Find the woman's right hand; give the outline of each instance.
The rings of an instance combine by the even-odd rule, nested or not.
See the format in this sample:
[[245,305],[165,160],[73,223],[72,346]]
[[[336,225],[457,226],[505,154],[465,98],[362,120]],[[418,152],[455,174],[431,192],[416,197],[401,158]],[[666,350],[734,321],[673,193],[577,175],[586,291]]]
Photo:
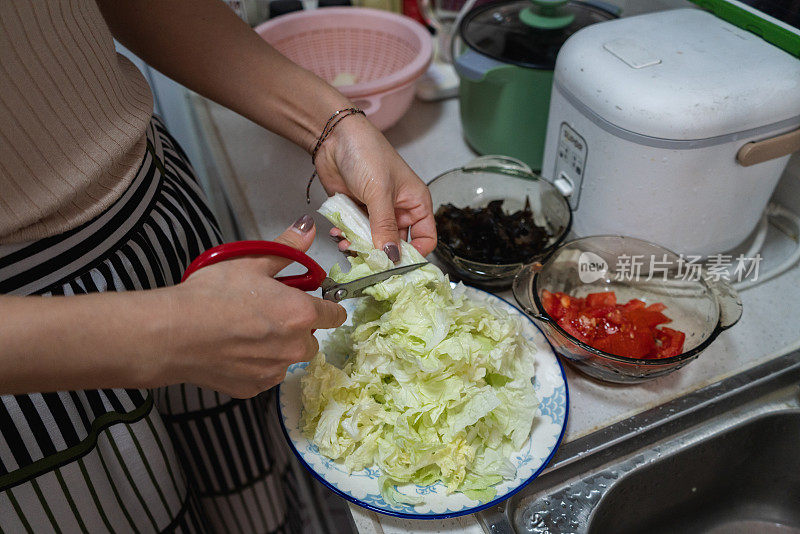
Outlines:
[[[275,281],[273,277],[291,261],[265,255],[260,257],[243,257],[225,261],[200,269],[180,285],[164,290],[171,291],[168,345],[166,358],[157,364],[166,383],[188,382],[239,398],[254,396],[283,381],[289,364],[312,359],[320,347],[311,333],[313,329],[333,328],[342,324],[347,317],[343,307]],[[305,252],[310,246],[315,234],[313,219],[305,215],[275,240]]]

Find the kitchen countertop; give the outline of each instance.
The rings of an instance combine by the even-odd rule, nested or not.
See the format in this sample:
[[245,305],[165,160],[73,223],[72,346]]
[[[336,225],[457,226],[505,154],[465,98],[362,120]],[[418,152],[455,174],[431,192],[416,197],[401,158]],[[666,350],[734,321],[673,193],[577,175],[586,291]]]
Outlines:
[[[565,441],[569,441],[786,352],[800,343],[797,318],[800,314],[800,301],[797,290],[800,285],[800,269],[796,266],[777,278],[742,292],[744,312],[740,323],[721,335],[696,361],[674,373],[639,385],[617,386],[596,382],[566,367],[570,396],[570,409]],[[312,187],[311,206],[305,203],[305,186],[312,169],[309,156],[301,149],[234,113],[199,97],[192,96],[199,126],[206,139],[219,178],[243,238],[273,238],[304,213],[313,212],[326,197],[318,182]],[[434,103],[416,102],[399,123],[384,134],[425,182],[449,169],[463,165],[476,156],[461,136],[457,99]],[[380,515],[351,504],[350,509],[360,534],[390,534],[404,532],[479,533],[484,532],[473,516],[444,520],[420,521],[399,519]],[[762,273],[787,256],[796,243],[771,224],[763,252]],[[330,226],[321,215],[314,213],[318,226],[318,237],[308,253],[326,268],[342,258],[334,243],[325,237]],[[499,294],[514,302],[507,292]]]

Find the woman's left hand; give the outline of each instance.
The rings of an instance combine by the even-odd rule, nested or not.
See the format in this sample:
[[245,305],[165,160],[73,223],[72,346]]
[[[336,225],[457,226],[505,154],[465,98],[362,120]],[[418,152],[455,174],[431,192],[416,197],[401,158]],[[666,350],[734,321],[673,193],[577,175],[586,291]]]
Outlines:
[[400,260],[399,239],[408,235],[411,244],[423,255],[430,253],[436,246],[436,232],[430,193],[426,185],[410,168],[379,131],[361,114],[344,117],[320,148],[316,160],[316,168],[322,184],[328,194],[343,193],[367,206],[374,246],[383,250],[392,261]]

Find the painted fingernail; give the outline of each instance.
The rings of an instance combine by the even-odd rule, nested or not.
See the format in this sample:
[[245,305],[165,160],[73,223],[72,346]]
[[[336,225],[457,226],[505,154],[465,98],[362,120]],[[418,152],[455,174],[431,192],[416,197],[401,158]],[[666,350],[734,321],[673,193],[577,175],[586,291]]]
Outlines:
[[383,248],[383,250],[392,262],[396,262],[400,260],[400,252],[397,244],[391,242],[386,244]]
[[293,223],[292,228],[299,233],[304,234],[308,232],[313,228],[314,224],[314,220],[310,215],[306,214],[301,217]]

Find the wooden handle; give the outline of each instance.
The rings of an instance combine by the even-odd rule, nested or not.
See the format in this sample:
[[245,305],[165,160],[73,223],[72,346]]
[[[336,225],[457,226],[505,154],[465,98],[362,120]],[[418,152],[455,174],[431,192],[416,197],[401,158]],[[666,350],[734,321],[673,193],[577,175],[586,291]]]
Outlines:
[[800,150],[800,128],[793,131],[771,138],[755,142],[748,143],[741,147],[737,154],[737,161],[743,166],[749,166],[788,155],[792,153]]

